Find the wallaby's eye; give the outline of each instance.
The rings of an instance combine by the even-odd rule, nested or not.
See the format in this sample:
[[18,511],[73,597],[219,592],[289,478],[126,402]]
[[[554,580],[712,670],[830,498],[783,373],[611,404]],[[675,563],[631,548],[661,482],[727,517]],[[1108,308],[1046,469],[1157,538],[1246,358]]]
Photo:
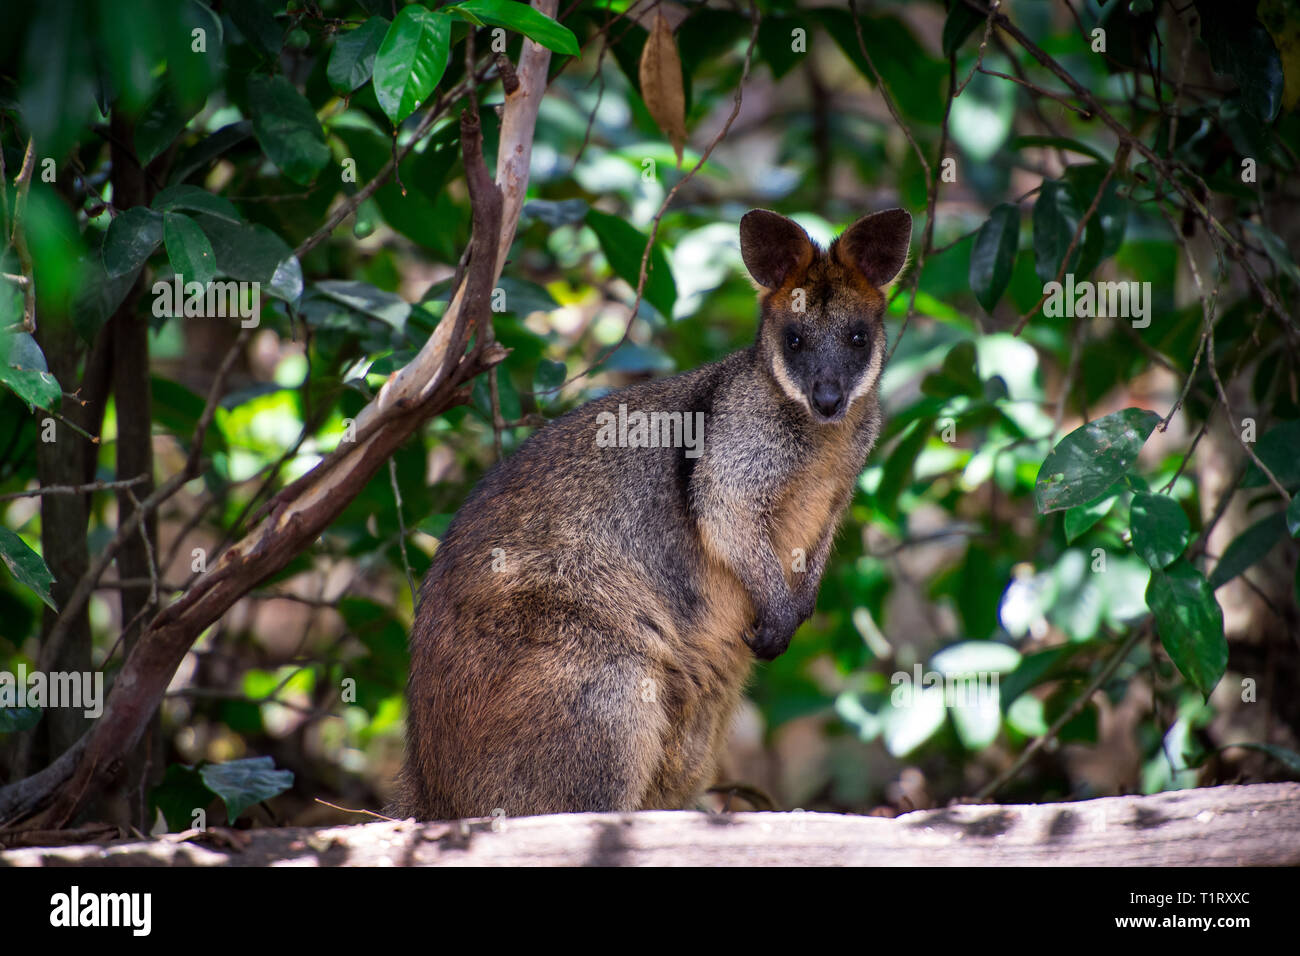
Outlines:
[[797,330],[792,328],[786,330],[786,345],[788,350],[792,352],[797,351],[802,347],[803,343],[802,337]]
[[850,344],[856,348],[865,348],[867,341],[866,333],[862,331],[856,331],[850,334]]

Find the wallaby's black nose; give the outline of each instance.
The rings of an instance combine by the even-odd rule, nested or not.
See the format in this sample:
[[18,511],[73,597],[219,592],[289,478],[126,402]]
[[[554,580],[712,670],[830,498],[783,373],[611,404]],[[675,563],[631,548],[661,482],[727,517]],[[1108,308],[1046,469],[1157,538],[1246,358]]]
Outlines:
[[843,393],[839,386],[833,383],[817,382],[814,387],[812,397],[813,405],[819,413],[827,417],[831,417],[840,411],[843,403]]

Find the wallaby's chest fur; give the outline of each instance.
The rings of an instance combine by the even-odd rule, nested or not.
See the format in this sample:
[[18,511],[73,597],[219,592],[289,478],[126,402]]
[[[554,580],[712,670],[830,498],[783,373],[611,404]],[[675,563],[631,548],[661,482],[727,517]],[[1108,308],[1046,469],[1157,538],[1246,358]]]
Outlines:
[[[393,812],[429,818],[578,811],[683,808],[711,783],[716,758],[755,655],[775,656],[811,610],[826,553],[880,425],[874,378],[824,422],[809,415],[806,401],[772,377],[770,352],[760,344],[683,375],[618,390],[551,423],[485,476],[452,523],[426,576],[411,641],[407,760]],[[610,421],[625,422],[635,412],[654,422],[703,422],[694,449],[680,446],[692,433],[665,426],[648,448],[645,430],[610,445]],[[822,383],[814,400],[826,405],[830,387]]]

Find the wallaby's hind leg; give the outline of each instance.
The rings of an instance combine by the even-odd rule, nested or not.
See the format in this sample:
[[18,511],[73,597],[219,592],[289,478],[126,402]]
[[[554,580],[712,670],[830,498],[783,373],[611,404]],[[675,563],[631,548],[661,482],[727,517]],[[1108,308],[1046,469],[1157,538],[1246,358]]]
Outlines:
[[546,638],[530,640],[508,634],[506,622],[491,618],[514,614],[517,628],[520,608],[499,604],[470,628],[465,619],[439,621],[421,637],[428,642],[413,649],[410,734],[407,773],[422,777],[408,785],[408,792],[420,806],[417,815],[441,819],[490,815],[499,807],[510,816],[563,812],[634,810],[641,806],[662,756],[668,722],[655,693],[646,691],[651,668],[618,637],[561,614],[546,624]]
[[[498,804],[510,815],[563,812],[636,810],[641,806],[660,762],[667,722],[654,695],[644,692],[649,669],[632,655],[605,657],[589,647],[590,657],[581,653],[563,663],[561,682],[543,682],[538,698],[513,713],[529,715],[510,726],[511,741],[502,750],[509,757],[505,779],[494,783],[504,802]],[[536,673],[521,671],[515,687],[536,693]]]

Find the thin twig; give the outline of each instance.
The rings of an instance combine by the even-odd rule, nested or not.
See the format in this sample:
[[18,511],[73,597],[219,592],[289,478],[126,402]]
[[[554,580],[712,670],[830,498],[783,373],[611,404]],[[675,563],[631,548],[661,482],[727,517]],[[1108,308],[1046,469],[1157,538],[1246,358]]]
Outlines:
[[21,272],[28,279],[23,288],[24,300],[23,329],[29,333],[35,332],[35,293],[34,266],[22,222],[34,168],[34,140],[29,138],[19,172],[15,180],[16,192],[10,238],[18,258]]
[[972,79],[976,71],[982,68],[983,61],[992,30],[994,15],[1000,6],[1001,0],[992,0],[985,23],[984,33],[978,51],[977,59],[965,79],[957,86],[952,95],[953,98],[960,96]]
[[60,485],[52,485],[24,491],[0,495],[0,501],[6,501],[20,498],[41,496],[53,494],[82,494],[106,490],[113,490],[129,488],[148,480],[150,476],[142,474],[134,478],[124,480],[108,481],[99,481],[76,486]]
[[406,542],[407,534],[403,514],[403,505],[397,475],[395,457],[389,457],[388,464],[391,486],[394,494],[399,532],[399,546],[408,583],[414,604],[418,604],[418,595],[408,554]]
[[195,428],[191,450],[183,469],[172,476],[145,499],[138,508],[120,524],[113,538],[97,556],[92,565],[81,577],[42,645],[39,669],[50,670],[53,662],[57,659],[74,617],[79,614],[93,592],[100,578],[116,554],[138,525],[189,481],[198,475],[203,441],[214,415],[231,367],[250,336],[252,328],[244,328],[239,334],[215,375],[204,409]]
[[643,297],[648,274],[648,265],[662,219],[675,196],[686,183],[690,181],[705,164],[716,147],[730,130],[740,110],[744,87],[749,75],[754,51],[756,47],[761,17],[755,3],[751,0],[751,33],[743,64],[742,74],[736,88],[732,110],[722,128],[712,139],[695,165],[668,191],[652,221],[649,235],[642,254],[635,297],[622,335],[618,341],[593,363],[557,386],[528,393],[533,396],[554,394],[569,385],[589,375],[604,364],[628,339]]
[[[1167,218],[1176,239],[1183,249],[1202,303],[1204,335],[1206,339],[1206,362],[1220,400],[1228,417],[1231,429],[1237,434],[1239,443],[1250,458],[1261,471],[1286,503],[1290,504],[1291,496],[1274,473],[1258,456],[1252,447],[1253,443],[1245,441],[1236,428],[1236,420],[1218,371],[1214,353],[1214,334],[1213,327],[1214,309],[1219,287],[1217,283],[1213,293],[1207,296],[1202,278],[1188,240],[1176,226],[1168,212],[1161,207]],[[1221,246],[1216,236],[1210,232],[1210,239],[1218,257],[1220,278],[1225,272]]]
[[[1080,219],[1057,272],[1054,283],[1059,286],[1069,266],[1071,258],[1082,237],[1088,223],[1096,211],[1109,183],[1119,168],[1126,163],[1129,153],[1129,145],[1125,143],[1118,149],[1114,160],[1104,177],[1086,212]],[[1039,310],[1050,294],[1045,288],[1038,302],[1020,318],[1017,325],[1013,331],[1013,335],[1019,336],[1028,322]]]
[[1142,626],[1136,627],[1079,696],[1065,709],[1044,734],[1030,743],[1013,764],[987,784],[977,794],[976,799],[982,801],[990,798],[1024,768],[1038,751],[1057,737],[1062,728],[1081,712],[1095,692],[1105,684],[1142,638],[1150,632],[1153,618],[1148,618]]

